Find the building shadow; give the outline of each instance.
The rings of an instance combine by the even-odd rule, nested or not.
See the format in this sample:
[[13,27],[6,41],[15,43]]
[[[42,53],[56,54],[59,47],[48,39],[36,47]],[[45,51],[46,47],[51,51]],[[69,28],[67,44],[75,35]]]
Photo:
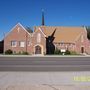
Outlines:
[[0,53],[1,55],[4,51],[4,40],[0,41]]
[[46,54],[54,54],[55,48],[54,43],[53,45],[54,38],[55,40],[54,34],[55,36],[56,28],[54,31],[50,36],[46,37]]

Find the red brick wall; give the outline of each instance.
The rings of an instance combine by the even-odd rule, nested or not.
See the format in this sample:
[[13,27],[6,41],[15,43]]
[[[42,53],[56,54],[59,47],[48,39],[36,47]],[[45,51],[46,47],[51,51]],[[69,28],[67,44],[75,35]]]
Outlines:
[[[32,39],[33,49],[33,53],[35,53],[35,50],[34,49],[36,45],[41,45],[43,48],[43,54],[47,53],[46,52],[46,40],[44,35],[39,29],[33,33]],[[39,32],[41,35],[41,42],[38,43],[37,40],[37,36]]]
[[[44,35],[39,29],[36,31],[31,35],[22,28],[23,27],[19,25],[15,25],[17,26],[13,28],[12,31],[7,34],[4,40],[4,51],[8,50],[9,49],[10,49],[15,52],[17,53],[25,51],[23,52],[29,52],[29,54],[34,54],[35,52],[35,45],[41,45],[43,49],[43,54],[47,53],[46,52],[46,40]],[[37,41],[37,34],[40,33],[41,35],[41,41],[39,44]],[[17,47],[12,47],[11,45],[11,41],[17,41]],[[20,41],[24,41],[25,43],[25,47],[20,47],[19,44]],[[31,42],[30,46],[29,44],[28,46],[28,42]],[[18,30],[19,27],[19,32]]]
[[57,43],[54,43],[55,47],[59,49],[59,50],[63,49],[67,50],[68,49],[70,51],[74,51],[75,47],[75,44],[73,43],[62,43],[64,44],[59,43],[55,44]]
[[[7,34],[4,40],[4,51],[8,50],[9,49],[10,49],[16,52],[17,53],[21,51],[25,51],[26,53],[26,41],[31,41],[31,37],[30,36],[20,25],[16,25],[16,27],[14,27],[12,31]],[[17,47],[12,47],[11,45],[11,41],[13,41],[13,40],[17,41]],[[20,41],[24,41],[25,43],[25,47],[20,47],[19,44]],[[30,45],[29,47],[27,47],[28,52],[29,52],[33,51],[30,49],[32,49]],[[18,29],[19,27],[19,31]]]
[[[81,52],[81,47],[84,47],[84,52],[88,54],[90,54],[90,42],[87,38],[87,31],[83,29],[82,32],[83,33],[80,33],[79,37],[78,35],[75,42],[70,44],[69,43],[65,43],[61,45],[62,44],[56,43],[55,44],[56,48],[61,49],[67,49],[68,48],[68,50],[77,52],[79,55]],[[83,43],[82,40],[82,34],[83,36]],[[67,45],[67,48],[66,47]]]
[[[88,54],[90,54],[90,46],[89,48],[90,45],[89,40],[87,38],[87,31],[85,30],[83,30],[82,33],[78,39],[77,38],[76,45],[76,50],[75,48],[76,52],[81,53],[81,47],[84,47],[84,52]],[[82,34],[83,36],[83,42],[82,42],[81,38],[82,40]]]
[[[44,34],[39,27],[37,31],[36,29],[35,31],[32,35],[25,30],[24,29],[21,25],[17,24],[13,29],[12,31],[7,34],[4,40],[4,51],[8,50],[9,49],[10,49],[16,52],[17,53],[21,51],[25,51],[26,53],[26,51],[30,53],[30,54],[34,54],[35,52],[35,46],[37,45],[42,46],[43,52],[42,54],[45,54],[46,52],[46,39]],[[78,37],[74,43],[66,43],[61,46],[61,45],[57,43],[58,44],[54,43],[57,48],[60,49],[64,49],[68,48],[70,51],[76,51],[77,53],[81,53],[81,47],[83,46],[85,49],[85,53],[90,54],[90,42],[87,38],[87,34],[86,30],[83,30],[81,34],[80,33],[80,37],[79,35]],[[13,40],[17,41],[17,47],[11,47],[11,41],[13,41]],[[20,47],[19,45],[19,41],[24,41],[25,43],[25,47]],[[37,42],[37,34],[40,33],[41,35],[41,42]],[[30,47],[28,44],[29,40],[31,42]],[[81,40],[83,34],[83,43]],[[67,47],[66,46],[67,44]]]

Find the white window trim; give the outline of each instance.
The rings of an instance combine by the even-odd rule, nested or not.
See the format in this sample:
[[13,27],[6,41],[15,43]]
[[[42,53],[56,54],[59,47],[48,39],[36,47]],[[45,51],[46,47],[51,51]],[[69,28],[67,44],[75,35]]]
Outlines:
[[28,46],[31,46],[32,45],[31,41],[28,41]]
[[[11,48],[12,47],[17,47],[17,42],[18,41],[11,41]],[[14,46],[12,43],[15,42],[16,44]]]
[[19,46],[21,47],[25,47],[25,42],[23,41],[19,41]]

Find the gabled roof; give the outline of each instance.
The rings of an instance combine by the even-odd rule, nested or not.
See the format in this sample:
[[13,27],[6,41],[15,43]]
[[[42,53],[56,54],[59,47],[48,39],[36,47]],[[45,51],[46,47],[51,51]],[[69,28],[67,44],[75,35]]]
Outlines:
[[[52,35],[52,34],[55,30],[56,28],[56,31],[54,35],[55,39],[54,38],[54,42],[65,42],[68,43],[66,42],[73,43],[74,43],[78,37],[82,34],[83,30],[86,30],[82,27],[60,27],[54,26],[56,27],[52,26],[54,27],[46,26],[39,26],[41,27],[44,34],[48,37],[48,36]],[[38,28],[37,26],[36,29]]]
[[23,30],[24,30],[30,35],[32,35],[28,32],[30,31],[28,31],[23,27],[21,23],[19,23],[15,26],[17,26],[17,25],[23,28]]
[[18,26],[19,26],[26,32],[30,35],[32,35],[19,23],[15,25],[11,30],[11,31],[6,34],[5,37],[9,35],[9,33],[10,33]]
[[33,35],[39,30],[44,36],[45,38],[46,36],[43,31],[41,27],[39,27],[35,29],[32,35]]

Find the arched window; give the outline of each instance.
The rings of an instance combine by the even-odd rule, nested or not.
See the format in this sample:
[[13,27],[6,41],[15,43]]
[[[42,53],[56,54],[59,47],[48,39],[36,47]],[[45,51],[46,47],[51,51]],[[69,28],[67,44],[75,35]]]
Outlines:
[[37,42],[40,43],[41,41],[41,34],[39,32],[37,35]]

